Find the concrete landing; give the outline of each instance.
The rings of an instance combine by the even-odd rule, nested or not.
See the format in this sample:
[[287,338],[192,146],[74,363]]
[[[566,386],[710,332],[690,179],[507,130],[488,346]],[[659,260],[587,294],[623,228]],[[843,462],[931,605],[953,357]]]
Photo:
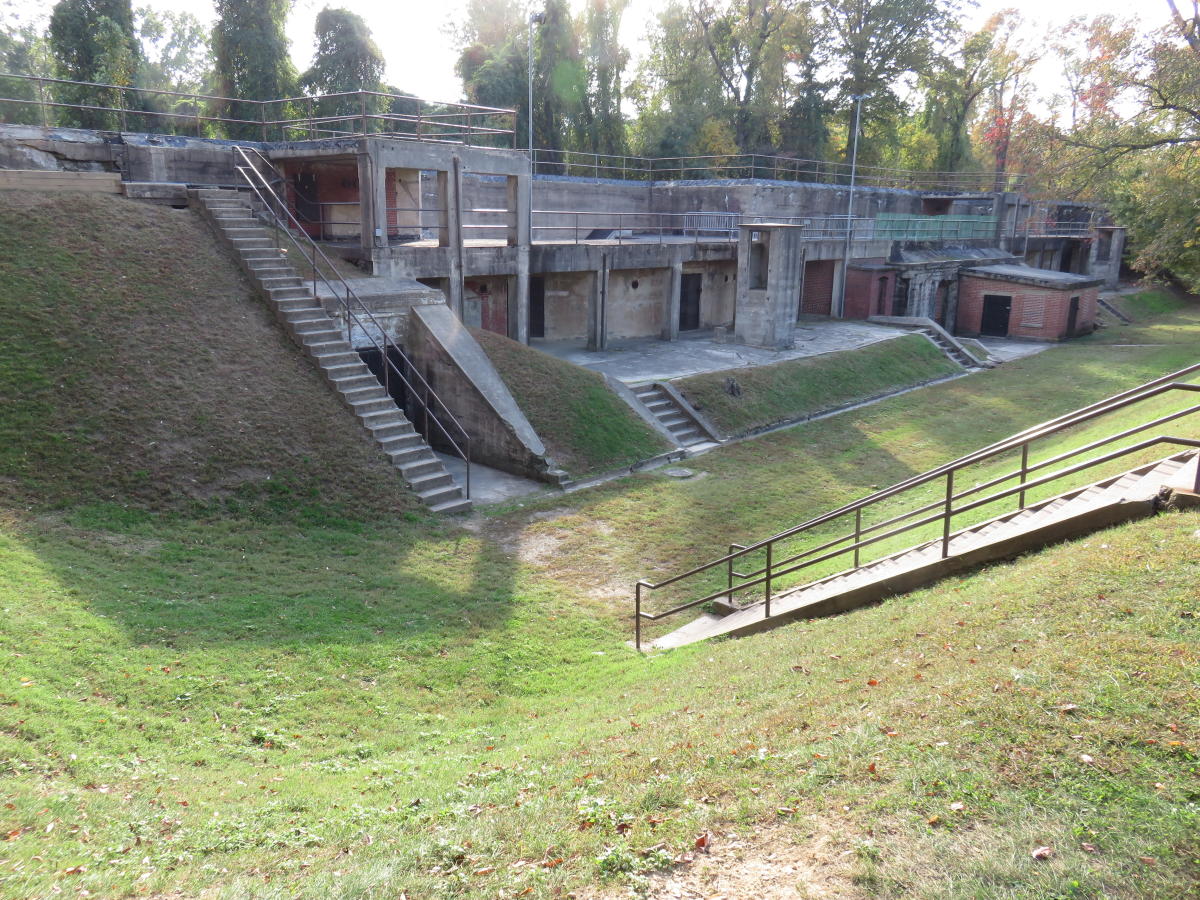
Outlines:
[[796,329],[793,348],[775,351],[731,343],[719,343],[713,340],[711,331],[680,335],[679,341],[670,342],[652,338],[611,340],[605,351],[589,351],[577,342],[532,340],[530,346],[572,363],[604,373],[627,384],[669,380],[709,372],[765,365],[842,350],[853,349],[904,335],[899,329],[859,321],[833,320],[819,317],[802,317]]
[[[471,466],[471,478],[470,499],[475,506],[498,503],[511,499],[555,490],[548,484],[508,473],[474,462]],[[463,460],[451,455],[435,451],[446,470],[459,486],[465,486],[465,464]]]

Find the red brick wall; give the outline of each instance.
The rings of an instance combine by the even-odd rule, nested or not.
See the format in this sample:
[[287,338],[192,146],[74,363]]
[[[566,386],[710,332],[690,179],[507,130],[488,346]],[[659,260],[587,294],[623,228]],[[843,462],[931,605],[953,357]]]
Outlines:
[[804,281],[802,292],[801,312],[808,314],[831,315],[832,293],[836,262],[832,260],[816,260],[805,263]]
[[[847,274],[847,284],[845,314],[847,318],[864,319],[872,315],[890,315],[894,289],[895,272],[866,271],[850,268]],[[879,296],[881,279],[884,283],[883,292],[883,305],[880,309]]]
[[1009,336],[1048,340],[1061,340],[1071,336],[1067,334],[1070,300],[1074,296],[1081,297],[1076,327],[1077,334],[1090,332],[1094,328],[1099,288],[1093,287],[1077,290],[1062,290],[963,275],[960,281],[956,329],[958,333],[974,335],[979,333],[982,320],[984,294],[1012,296],[1012,306],[1009,323]]
[[480,299],[481,304],[481,327],[485,330],[508,336],[508,288],[507,277],[497,276],[483,280],[468,280],[463,283],[468,297]]

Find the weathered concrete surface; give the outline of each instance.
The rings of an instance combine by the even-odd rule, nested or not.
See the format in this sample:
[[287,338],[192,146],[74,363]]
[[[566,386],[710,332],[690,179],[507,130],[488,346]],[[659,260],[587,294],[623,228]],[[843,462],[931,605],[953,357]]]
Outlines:
[[[520,497],[543,493],[552,489],[545,483],[506,472],[477,462],[472,462],[470,474],[470,499],[474,506],[493,504]],[[438,458],[457,484],[464,485],[466,481],[466,464],[462,459],[449,454],[437,453]]]
[[786,349],[794,343],[792,333],[804,279],[805,247],[803,240],[803,226],[765,224],[739,226],[737,286],[736,290],[735,337],[738,342],[768,349]]
[[675,379],[708,372],[772,364],[784,361],[855,348],[901,336],[895,328],[848,320],[841,321],[815,317],[799,317],[792,348],[776,351],[713,340],[711,333],[681,334],[679,341],[667,342],[653,338],[615,341],[603,352],[588,351],[578,342],[533,340],[532,346],[557,357],[608,375],[627,384]]
[[560,480],[555,466],[547,459],[545,447],[486,354],[464,325],[444,305],[414,306],[411,315],[406,350],[446,405],[470,435],[472,458],[500,470],[525,477],[556,483]]

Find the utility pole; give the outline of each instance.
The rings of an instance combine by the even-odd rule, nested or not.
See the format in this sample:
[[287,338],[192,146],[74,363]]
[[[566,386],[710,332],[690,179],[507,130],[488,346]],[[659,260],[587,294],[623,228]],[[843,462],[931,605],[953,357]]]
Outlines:
[[862,101],[870,96],[866,94],[855,94],[850,98],[855,101],[855,111],[852,148],[852,158],[848,197],[844,250],[841,269],[840,290],[836,313],[836,318],[844,318],[845,312],[846,282],[848,275],[848,267],[852,244],[853,218],[853,207],[856,173],[858,139],[859,135]]
[[527,147],[529,156],[530,170],[528,193],[530,224],[530,240],[533,240],[533,179],[535,168],[533,137],[533,86],[534,64],[533,46],[534,26],[543,24],[545,20],[545,12],[536,12],[529,15],[528,26],[528,41],[527,62],[528,68],[527,85],[528,89],[527,106],[527,130],[528,138]]

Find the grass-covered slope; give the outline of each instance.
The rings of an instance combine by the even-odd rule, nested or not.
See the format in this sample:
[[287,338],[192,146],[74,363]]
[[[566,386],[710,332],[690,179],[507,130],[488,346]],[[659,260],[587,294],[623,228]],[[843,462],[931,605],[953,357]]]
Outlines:
[[[1167,514],[971,574],[852,614],[646,658],[630,651],[630,588],[636,577],[678,570],[739,540],[761,536],[1049,416],[1196,361],[1200,311],[1193,305],[989,371],[704,455],[687,481],[649,473],[477,522],[477,532],[307,498],[266,517],[258,507],[181,504],[161,516],[159,495],[126,488],[123,509],[93,504],[107,474],[48,453],[36,480],[24,473],[0,506],[0,898],[202,896],[237,898],[501,897],[628,896],[636,872],[667,866],[708,830],[716,854],[759,828],[773,843],[746,843],[747,867],[812,896],[805,870],[783,871],[769,856],[787,843],[824,874],[825,897],[1184,898],[1197,884],[1200,628],[1198,514]],[[0,428],[23,407],[0,398]]]
[[[684,395],[728,435],[739,435],[759,430],[781,422],[793,420],[892,391],[909,387],[960,371],[930,341],[918,335],[907,335],[856,349],[782,362],[772,365],[701,374],[674,381]],[[728,387],[730,377],[741,390],[732,393]]]
[[498,370],[521,409],[544,442],[551,457],[572,475],[583,476],[601,473],[634,463],[671,449],[670,445],[630,409],[628,405],[609,389],[598,374],[485,330],[473,329],[473,333]]
[[0,193],[0,491],[50,506],[102,501],[160,507],[228,500],[297,499],[365,503],[377,509],[413,506],[396,475],[298,349],[289,342],[196,213],[101,195]]

